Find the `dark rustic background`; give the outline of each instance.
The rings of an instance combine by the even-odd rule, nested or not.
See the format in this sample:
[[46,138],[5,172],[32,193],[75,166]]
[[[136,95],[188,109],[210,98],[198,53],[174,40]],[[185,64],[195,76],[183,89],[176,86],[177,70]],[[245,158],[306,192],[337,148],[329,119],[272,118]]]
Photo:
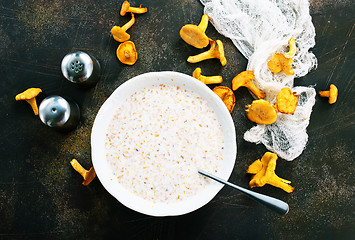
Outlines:
[[[125,207],[111,196],[96,178],[87,188],[81,185],[82,177],[70,167],[70,160],[75,157],[88,169],[91,165],[90,133],[95,116],[102,104],[118,86],[132,77],[146,72],[169,70],[190,74],[198,65],[186,63],[187,56],[201,52],[182,41],[179,36],[179,29],[186,23],[198,23],[203,12],[203,7],[198,0],[154,1],[131,1],[132,5],[142,4],[148,8],[148,13],[136,16],[136,22],[128,32],[136,45],[139,59],[135,65],[127,66],[120,63],[114,54],[119,44],[110,36],[110,28],[115,25],[121,26],[129,20],[130,16],[120,17],[119,12],[122,1],[104,0],[61,1],[47,0],[1,0],[0,5],[0,111],[0,239],[105,239],[110,237],[128,239],[355,239],[354,184],[355,180],[354,143],[355,92],[354,87],[354,1],[311,0],[311,13],[316,30],[316,46],[312,50],[318,58],[319,66],[305,77],[296,80],[296,85],[314,85],[317,91],[328,89],[331,82],[339,88],[338,103],[329,106],[326,99],[317,96],[308,130],[309,140],[303,154],[292,162],[278,160],[277,175],[292,181],[295,191],[290,194],[268,185],[255,191],[282,199],[290,205],[290,212],[285,216],[279,216],[237,192],[225,187],[209,204],[194,212],[182,216],[157,218],[140,214]],[[69,133],[61,133],[48,128],[35,116],[27,103],[14,101],[15,95],[30,87],[39,87],[44,91],[38,98],[38,103],[47,95],[55,94],[69,96],[79,103],[83,116],[77,128]],[[246,89],[236,91],[236,106],[232,114],[237,130],[238,152],[235,167],[230,180],[246,188],[250,177],[245,173],[247,166],[266,152],[265,146],[245,142],[242,137],[244,132],[253,125],[245,116],[244,105],[251,102],[252,98]],[[102,65],[102,78],[93,89],[80,89],[65,80],[61,73],[60,64],[64,55],[73,50],[83,50],[96,56]],[[211,24],[206,34],[214,39],[221,39],[224,43],[228,64],[222,68],[216,59],[198,63],[205,75],[222,75],[224,79],[223,85],[230,87],[232,78],[241,71],[245,70],[247,62],[229,40],[217,33]]]

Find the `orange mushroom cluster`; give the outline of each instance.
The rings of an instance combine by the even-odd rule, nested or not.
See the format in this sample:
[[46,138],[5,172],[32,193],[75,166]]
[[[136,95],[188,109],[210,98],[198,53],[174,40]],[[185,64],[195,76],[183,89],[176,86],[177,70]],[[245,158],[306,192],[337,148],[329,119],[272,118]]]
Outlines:
[[[186,62],[193,63],[197,63],[205,60],[212,59],[218,59],[223,67],[228,63],[225,56],[223,43],[219,40],[214,41],[205,34],[208,24],[209,19],[208,15],[204,14],[201,18],[199,25],[187,24],[182,27],[180,31],[180,35],[183,40],[188,44],[196,48],[201,49],[206,47],[210,44],[210,49],[194,56],[189,56]],[[226,106],[229,112],[232,112],[235,104],[235,96],[232,90],[227,87],[218,86],[212,90],[222,99]],[[222,76],[205,76],[201,75],[201,68],[196,68],[192,75],[195,78],[199,80],[205,84],[218,84],[223,82]]]
[[117,49],[116,54],[119,61],[127,65],[132,65],[136,62],[138,57],[135,45],[132,41],[127,41],[130,40],[130,36],[127,31],[135,22],[134,14],[142,14],[147,12],[147,8],[142,8],[141,6],[137,7],[131,7],[129,1],[124,1],[121,8],[120,15],[124,17],[127,12],[131,12],[131,20],[121,27],[115,25],[111,30],[111,34],[115,40],[121,43]]
[[277,176],[275,172],[276,166],[276,162],[279,157],[275,154],[270,152],[266,152],[261,159],[255,161],[247,168],[247,173],[254,175],[249,183],[251,188],[256,187],[261,187],[267,184],[280,188],[289,193],[294,192],[294,187],[290,186],[291,181],[286,180],[281,178]]
[[191,63],[195,63],[200,62],[204,60],[218,58],[222,66],[225,66],[227,63],[224,52],[224,48],[223,44],[220,40],[216,40],[216,42],[210,38],[209,39],[205,33],[207,28],[209,19],[208,15],[204,14],[201,18],[200,25],[187,24],[182,27],[180,31],[180,35],[183,40],[190,45],[195,47],[201,49],[210,45],[210,49],[207,51],[199,54],[195,56],[191,56],[186,60]]
[[254,100],[251,105],[246,105],[246,110],[248,119],[259,124],[271,124],[277,121],[277,114],[278,112],[286,114],[294,114],[295,111],[298,104],[298,99],[299,95],[294,92],[292,92],[290,88],[283,88],[278,94],[276,98],[276,102],[273,107],[270,102],[262,99]]
[[[266,94],[253,82],[255,76],[253,71],[243,71],[233,78],[232,83],[232,89],[222,86],[216,86],[213,90],[223,101],[230,113],[235,105],[235,96],[233,91],[235,91],[242,87],[247,87],[255,99],[251,104],[246,105],[246,110],[248,119],[259,124],[272,124],[276,122],[279,113],[286,114],[294,114],[298,105],[299,95],[288,87],[282,88],[276,97],[276,102],[273,106],[269,101],[264,100]],[[196,48],[201,49],[210,45],[209,50],[196,55],[188,57],[187,62],[192,63],[197,63],[209,59],[218,59],[223,67],[228,63],[225,57],[223,43],[219,40],[214,41],[205,34],[208,24],[209,18],[205,13],[201,19],[199,25],[187,24],[181,28],[180,33],[181,38],[188,44]],[[289,193],[294,190],[289,181],[278,177],[275,173],[277,155],[273,153],[267,152],[261,159],[254,162],[248,169],[248,173],[255,174],[250,182],[250,187],[260,187],[269,184],[280,188]],[[271,72],[276,74],[282,72],[287,75],[294,75],[295,71],[292,67],[293,59],[297,51],[296,43],[295,39],[291,37],[288,42],[288,52],[283,53],[277,52],[273,54],[267,63],[268,68]],[[196,68],[192,76],[206,84],[216,84],[223,82],[222,76],[203,76],[201,73],[201,68]],[[319,91],[320,97],[328,97],[330,104],[336,103],[338,91],[333,83],[328,91]]]

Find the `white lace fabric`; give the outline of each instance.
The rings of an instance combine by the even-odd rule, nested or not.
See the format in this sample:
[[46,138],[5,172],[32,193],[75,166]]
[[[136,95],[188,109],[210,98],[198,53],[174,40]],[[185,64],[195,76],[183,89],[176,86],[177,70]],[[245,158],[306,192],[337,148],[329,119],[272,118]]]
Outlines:
[[[301,94],[299,103],[294,115],[278,113],[278,120],[272,125],[257,125],[245,133],[244,138],[248,142],[262,143],[270,150],[287,160],[293,160],[301,154],[306,145],[308,138],[306,130],[315,100],[315,89],[307,87],[294,87],[294,79],[305,75],[313,68],[317,67],[317,60],[314,54],[309,51],[315,44],[315,31],[309,12],[309,0],[200,0],[205,7],[204,11],[209,17],[211,22],[219,33],[231,39],[235,46],[248,60],[247,70],[254,70],[255,77],[254,82],[266,95],[265,100],[275,103],[277,93],[284,87],[289,87]],[[267,63],[275,52],[287,52],[288,42],[291,37],[296,40],[297,52],[293,59],[292,66],[296,74],[290,76],[282,73],[272,73],[268,68]]]

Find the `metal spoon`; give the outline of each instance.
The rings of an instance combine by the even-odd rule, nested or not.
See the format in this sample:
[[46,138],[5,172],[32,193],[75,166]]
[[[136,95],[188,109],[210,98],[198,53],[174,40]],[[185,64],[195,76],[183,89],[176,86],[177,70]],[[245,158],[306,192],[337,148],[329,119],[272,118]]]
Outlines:
[[239,186],[233,184],[218,177],[199,169],[198,168],[198,173],[199,173],[216,181],[229,186],[236,189],[245,194],[250,198],[262,204],[272,210],[280,214],[284,215],[288,213],[289,209],[289,208],[288,204],[278,199],[261,194],[248,190]]

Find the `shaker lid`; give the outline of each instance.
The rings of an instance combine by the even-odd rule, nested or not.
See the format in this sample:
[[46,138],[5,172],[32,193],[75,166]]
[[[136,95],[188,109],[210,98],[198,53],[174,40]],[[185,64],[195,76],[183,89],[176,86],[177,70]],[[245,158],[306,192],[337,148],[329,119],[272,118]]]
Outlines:
[[70,116],[70,106],[68,102],[62,97],[58,96],[49,96],[42,101],[39,107],[39,116],[42,122],[47,125],[51,127],[59,127],[64,125],[68,120]]
[[91,58],[87,53],[80,51],[76,51],[78,52],[72,52],[67,54],[63,59],[61,65],[61,69],[64,76],[66,78],[70,81],[76,83],[80,83],[85,81],[92,75],[94,68],[93,60]]

